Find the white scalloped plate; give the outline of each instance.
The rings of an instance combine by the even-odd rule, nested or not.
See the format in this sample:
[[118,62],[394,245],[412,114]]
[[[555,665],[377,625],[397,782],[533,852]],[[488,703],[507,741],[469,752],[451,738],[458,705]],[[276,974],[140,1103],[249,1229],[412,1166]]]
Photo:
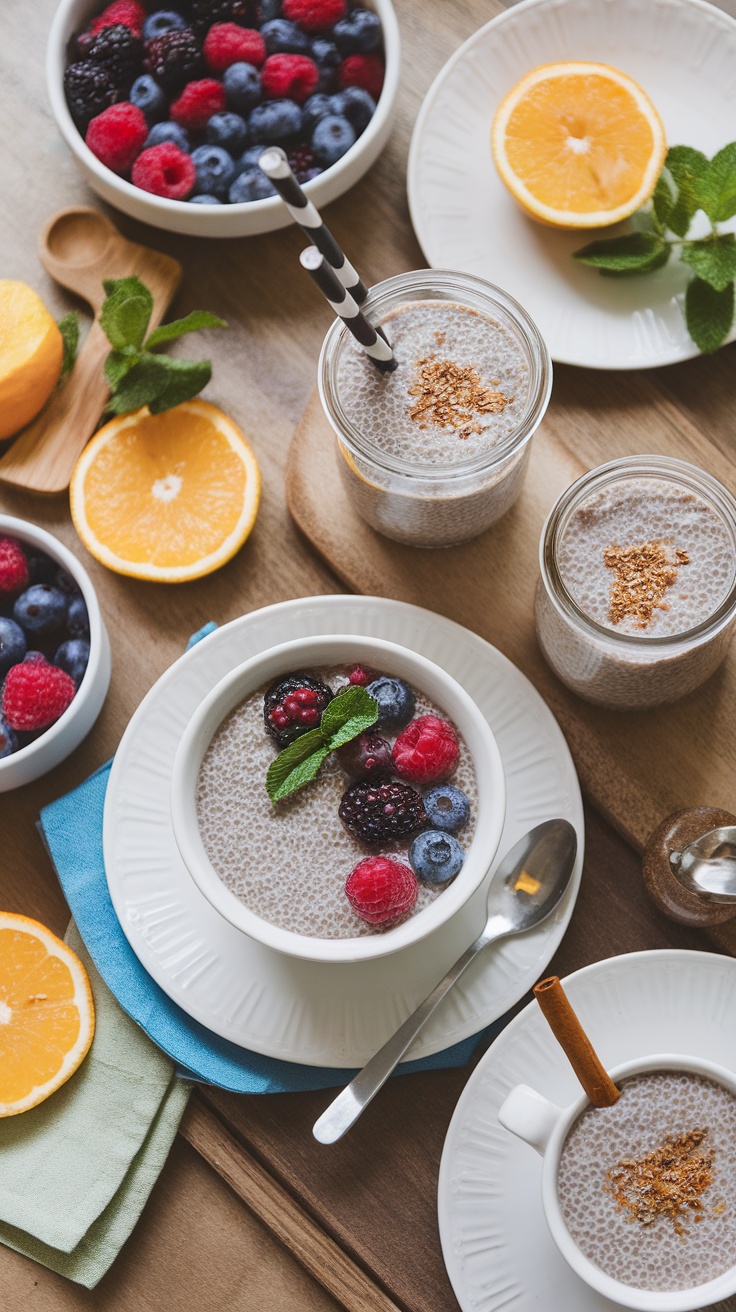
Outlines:
[[493,728],[504,763],[507,787],[507,812],[498,857],[532,826],[557,814],[572,821],[579,835],[579,855],[570,890],[554,915],[535,931],[504,942],[484,955],[438,1011],[412,1050],[411,1059],[434,1053],[480,1030],[517,1002],[542,972],[559,944],[571,916],[579,886],[584,832],[580,791],[569,751],[552,713],[525,677],[496,649],[456,623],[417,607],[378,598],[328,596],[281,603],[239,618],[204,639],[172,666],[147,695],[126,729],[113,765],[105,803],[104,857],[111,896],[124,933],[145,969],[177,1004],[216,1034],[263,1054],[307,1064],[341,1067],[360,1066],[390,1036],[477,934],[484,920],[485,885],[451,921],[428,938],[385,959],[353,965],[311,963],[282,955],[248,938],[220,916],[195,886],[178,853],[170,821],[169,798],[171,768],[178,743],[192,712],[217,681],[245,659],[293,637],[337,633],[376,636],[413,648],[447,669],[470,693]]
[[[567,1060],[533,1001],[502,1031],[469,1078],[450,1123],[441,1162],[438,1191],[439,1226],[444,1260],[461,1312],[613,1312],[618,1305],[598,1294],[571,1271],[548,1232],[541,1201],[541,1157],[497,1123],[497,1111],[511,1088],[523,1081],[563,1107],[579,1096],[579,1087]],[[570,975],[563,984],[602,1061],[608,1068],[658,1051],[706,1058],[736,1072],[736,959],[716,954],[668,950],[629,954],[597,962]],[[723,1312],[736,1312],[736,1297],[715,1305]]]
[[[478,30],[445,65],[428,92],[415,125],[408,165],[408,195],[414,229],[430,266],[461,270],[495,282],[519,300],[537,323],[555,361],[588,367],[635,369],[670,364],[699,354],[685,327],[681,304],[688,273],[677,260],[652,275],[620,279],[605,278],[573,261],[570,253],[596,235],[544,227],[524,214],[498,177],[490,152],[490,124],[500,100],[533,66],[564,60],[591,60],[617,66],[641,84],[661,114],[669,143],[692,145],[710,156],[736,136],[736,20],[703,0],[524,0]],[[723,226],[736,231],[736,219]]]

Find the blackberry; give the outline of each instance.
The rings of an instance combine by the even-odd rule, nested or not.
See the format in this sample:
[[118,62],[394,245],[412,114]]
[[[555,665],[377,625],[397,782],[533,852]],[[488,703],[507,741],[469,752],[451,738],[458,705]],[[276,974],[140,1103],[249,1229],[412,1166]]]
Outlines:
[[71,115],[80,131],[84,133],[91,120],[117,100],[117,92],[109,75],[105,68],[88,60],[84,60],[69,65],[64,74],[64,90]]
[[145,69],[168,91],[177,90],[189,81],[198,79],[204,72],[204,62],[197,40],[191,28],[169,30],[145,43]]
[[319,726],[322,713],[327,705],[333,698],[332,690],[316,678],[298,672],[275,681],[267,691],[264,698],[264,722],[266,729],[282,748],[303,734]]
[[349,788],[342,797],[339,808],[339,816],[352,835],[365,844],[372,845],[390,841],[414,834],[426,824],[426,815],[421,795],[414,788],[401,783],[388,781],[380,783],[358,783]]
[[204,32],[215,23],[234,22],[244,26],[253,26],[254,8],[250,0],[188,0],[187,11],[191,24],[195,31]]
[[311,171],[316,165],[315,157],[309,146],[302,144],[288,152],[287,156],[289,165],[297,180],[301,184],[309,180],[312,175]]
[[119,23],[102,29],[89,44],[87,55],[89,59],[106,70],[116,88],[127,92],[140,70],[142,54],[142,41],[126,25]]

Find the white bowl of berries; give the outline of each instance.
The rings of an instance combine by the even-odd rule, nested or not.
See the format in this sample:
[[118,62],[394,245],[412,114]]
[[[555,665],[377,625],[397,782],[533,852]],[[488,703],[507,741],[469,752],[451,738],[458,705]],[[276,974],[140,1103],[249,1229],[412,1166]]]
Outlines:
[[100,713],[109,686],[111,667],[110,644],[91,579],[74,555],[51,534],[27,521],[0,514],[0,793],[19,787],[48,772],[66,758],[86,736]]
[[375,161],[390,133],[399,86],[400,37],[392,0],[194,0],[114,0],[103,9],[100,0],[61,0],[51,27],[47,53],[47,81],[53,112],[60,130],[90,185],[104,200],[133,217],[169,231],[207,237],[239,237],[271,231],[289,224],[289,213],[256,162],[263,149],[276,144],[284,147],[297,177],[316,206],[327,204],[355,184]]
[[171,814],[177,845],[193,880],[217,911],[248,936],[287,955],[324,962],[351,963],[383,957],[418,941],[445,924],[479,887],[492,864],[506,815],[504,771],[493,732],[469,695],[447,672],[413,651],[378,639],[338,635],[294,640],[248,661],[221,680],[196,711],[181,738],[172,773]]

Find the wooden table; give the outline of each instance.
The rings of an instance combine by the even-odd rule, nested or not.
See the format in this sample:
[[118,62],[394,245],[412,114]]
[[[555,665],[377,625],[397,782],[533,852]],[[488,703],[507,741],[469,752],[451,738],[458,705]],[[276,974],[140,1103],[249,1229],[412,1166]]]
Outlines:
[[[257,1308],[272,1312],[294,1305],[319,1312],[342,1305],[356,1312],[449,1312],[457,1306],[441,1261],[434,1201],[443,1135],[474,1062],[465,1068],[393,1080],[345,1142],[327,1150],[311,1140],[311,1124],[328,1099],[325,1093],[248,1097],[201,1091],[192,1101],[176,1145],[134,1235],[97,1291],[86,1292],[6,1249],[0,1249],[0,1306],[7,1312],[110,1308],[127,1312]],[[210,243],[166,235],[113,215],[125,235],[172,252],[186,269],[173,314],[206,307],[230,321],[231,329],[207,342],[216,366],[207,395],[236,418],[253,440],[264,473],[264,497],[257,526],[247,546],[230,565],[201,583],[169,588],[132,582],[107,572],[86,557],[70,524],[66,498],[43,500],[1,490],[0,506],[49,528],[83,557],[94,579],[112,638],[114,670],[110,695],[95,730],[69,761],[34,785],[1,798],[0,907],[39,918],[61,934],[69,914],[34,827],[40,807],[77,784],[111,755],[139,699],[183,648],[188,635],[210,617],[221,622],[270,602],[342,589],[340,583],[295,532],[286,512],[283,485],[290,436],[313,384],[316,358],[329,315],[306,280],[294,274],[299,238],[290,230],[257,239]],[[44,91],[43,55],[54,0],[4,0],[0,173],[4,247],[3,275],[29,281],[59,315],[72,301],[48,280],[37,259],[34,237],[56,208],[93,201],[56,133]],[[405,74],[395,134],[381,161],[351,194],[329,208],[329,221],[369,282],[423,263],[410,227],[403,182],[410,132],[421,98],[438,69],[458,43],[497,10],[493,0],[396,0],[405,42]],[[645,899],[637,854],[589,809],[585,876],[574,919],[552,967],[561,974],[619,952],[669,946],[709,950],[706,937],[667,923]],[[655,375],[674,404],[707,423],[725,445],[730,438],[722,403],[731,351]],[[577,371],[560,369],[566,402],[576,405]],[[328,1291],[342,1290],[340,1305]]]

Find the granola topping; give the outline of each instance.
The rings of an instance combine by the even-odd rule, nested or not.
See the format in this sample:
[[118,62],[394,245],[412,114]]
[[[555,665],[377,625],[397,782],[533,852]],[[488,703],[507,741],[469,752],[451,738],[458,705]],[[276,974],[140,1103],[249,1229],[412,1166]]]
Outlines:
[[489,386],[484,384],[476,368],[472,366],[462,366],[449,359],[439,359],[431,354],[416,360],[414,380],[408,390],[408,395],[417,398],[411,408],[411,418],[423,429],[430,423],[443,427],[453,427],[462,439],[481,432],[483,427],[478,416],[502,413],[513,399],[497,389],[499,383],[495,381]]
[[616,572],[610,588],[609,619],[614,626],[626,619],[631,619],[635,627],[646,630],[656,609],[669,609],[664,595],[676,582],[678,568],[691,562],[688,553],[660,540],[653,540],[639,545],[623,548],[615,543],[604,552],[605,566]]

